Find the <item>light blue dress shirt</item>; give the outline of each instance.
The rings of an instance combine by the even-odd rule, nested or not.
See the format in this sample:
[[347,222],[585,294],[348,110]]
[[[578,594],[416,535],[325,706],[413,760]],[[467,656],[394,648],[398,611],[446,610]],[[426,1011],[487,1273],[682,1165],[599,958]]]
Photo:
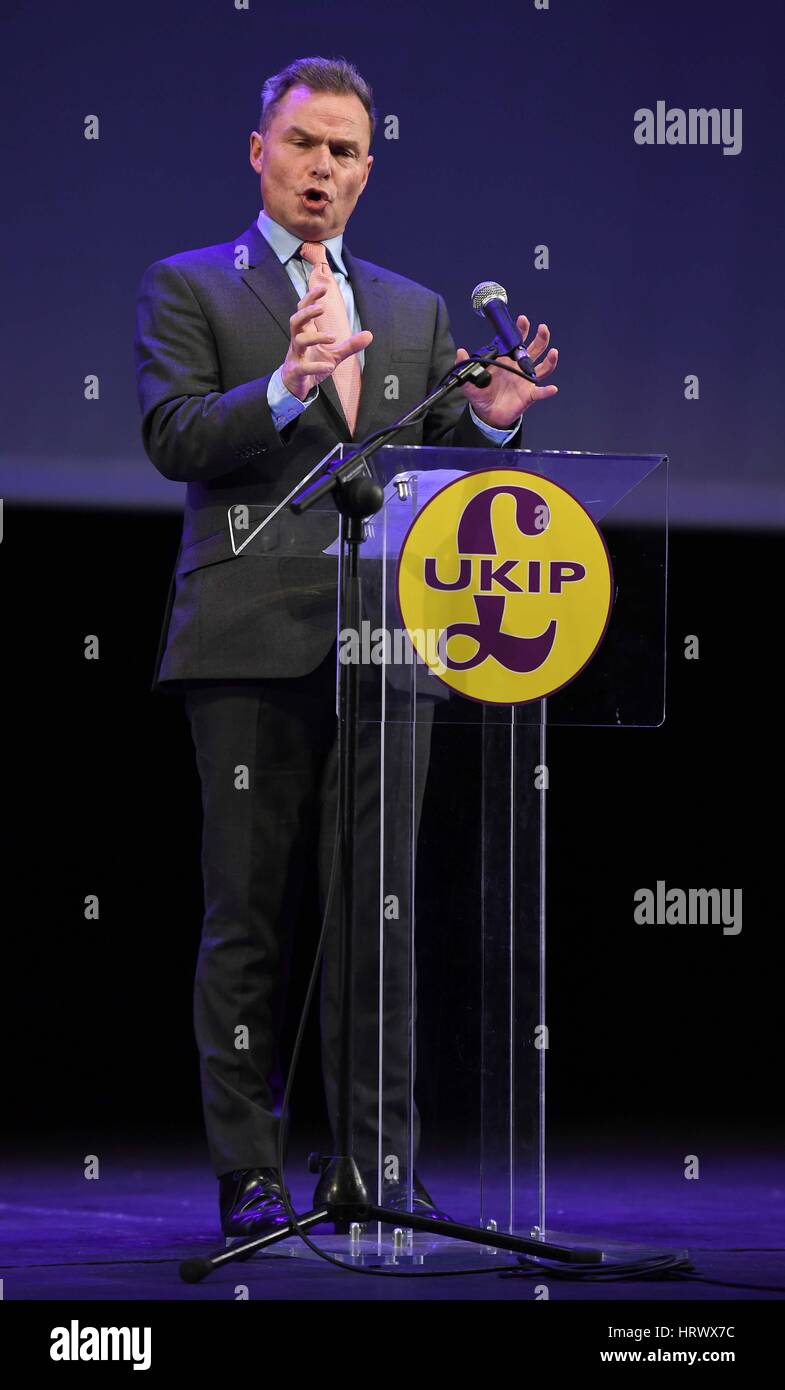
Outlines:
[[[307,291],[312,266],[297,254],[303,241],[272,219],[261,209],[257,221],[258,228],[284,266],[300,300]],[[303,401],[292,394],[283,383],[281,375],[282,365],[273,374],[268,385],[267,398],[274,424],[279,431],[316,400],[319,393],[318,385],[313,387]],[[331,268],[339,287],[345,304],[352,333],[360,332],[362,327],[342,254],[343,234],[324,240]],[[518,428],[520,420],[509,430],[496,429],[481,421],[470,406],[472,420],[492,444],[502,445],[513,436]],[[357,354],[362,369],[364,365],[365,353],[363,349]]]

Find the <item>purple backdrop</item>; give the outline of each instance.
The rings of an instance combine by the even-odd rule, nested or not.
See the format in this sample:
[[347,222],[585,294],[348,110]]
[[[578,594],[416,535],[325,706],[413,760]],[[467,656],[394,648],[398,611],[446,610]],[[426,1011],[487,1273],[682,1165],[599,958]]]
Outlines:
[[[549,324],[560,353],[559,396],[527,416],[528,447],[670,454],[673,520],[691,524],[776,527],[785,521],[782,457],[785,421],[779,322],[783,283],[779,0],[742,7],[733,0],[555,0],[424,5],[403,0],[382,10],[351,0],[332,6],[302,0],[295,8],[252,0],[248,10],[206,0],[141,0],[122,8],[86,0],[75,6],[6,4],[1,32],[9,67],[4,93],[6,215],[3,295],[7,344],[0,486],[5,499],[180,507],[181,487],[161,479],[141,451],[132,357],[134,303],[141,270],[156,258],[238,235],[259,207],[259,187],[246,155],[263,79],[296,56],[345,54],[373,85],[379,115],[371,179],[346,233],[349,248],[444,293],[458,344],[477,347],[490,335],[468,307],[471,288],[486,276],[506,284],[514,310]],[[637,144],[635,112],[666,109],[725,108],[734,131],[727,144]],[[100,401],[84,401],[84,376],[100,377]],[[100,141],[83,139],[84,117],[100,116]],[[385,116],[399,117],[399,139],[385,139]],[[549,269],[535,269],[535,246],[548,247]],[[699,398],[685,400],[685,377],[698,377]]]

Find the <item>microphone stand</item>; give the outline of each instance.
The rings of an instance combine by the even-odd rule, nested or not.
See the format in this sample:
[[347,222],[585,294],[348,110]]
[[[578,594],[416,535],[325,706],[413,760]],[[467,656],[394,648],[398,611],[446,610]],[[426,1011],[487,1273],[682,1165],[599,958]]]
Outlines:
[[[577,1250],[531,1237],[513,1235],[389,1208],[372,1203],[353,1154],[353,985],[356,765],[359,722],[359,664],[339,663],[339,704],[344,736],[339,740],[340,850],[342,890],[339,940],[341,1016],[339,1094],[336,1121],[336,1155],[309,1157],[309,1170],[321,1173],[312,1210],[262,1236],[252,1237],[209,1256],[186,1259],[178,1269],[183,1282],[198,1283],[214,1270],[240,1260],[327,1221],[344,1230],[352,1223],[382,1222],[497,1249],[568,1263],[602,1262],[601,1250]],[[358,551],[364,537],[364,521],[383,505],[383,490],[369,470],[367,459],[464,381],[483,386],[491,381],[486,365],[507,349],[497,340],[453,369],[420,404],[397,421],[369,437],[346,460],[330,468],[288,504],[293,513],[300,516],[328,494],[344,520],[345,562],[342,566],[342,608],[346,624],[358,631],[363,608]]]

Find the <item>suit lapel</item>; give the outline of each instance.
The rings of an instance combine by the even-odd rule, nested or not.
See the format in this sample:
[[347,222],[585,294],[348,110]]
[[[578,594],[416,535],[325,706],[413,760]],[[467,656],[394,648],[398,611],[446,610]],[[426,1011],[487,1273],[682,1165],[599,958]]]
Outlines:
[[[362,326],[373,332],[374,340],[365,353],[360,402],[354,438],[360,440],[370,429],[375,407],[382,395],[390,358],[392,335],[392,316],[386,285],[353,257],[344,243],[343,254]],[[290,336],[289,320],[297,305],[298,297],[285,269],[254,221],[234,244],[248,247],[249,266],[241,276],[277,322],[287,344]],[[320,385],[320,392],[334,417],[345,443],[352,439],[333,380],[327,377]]]

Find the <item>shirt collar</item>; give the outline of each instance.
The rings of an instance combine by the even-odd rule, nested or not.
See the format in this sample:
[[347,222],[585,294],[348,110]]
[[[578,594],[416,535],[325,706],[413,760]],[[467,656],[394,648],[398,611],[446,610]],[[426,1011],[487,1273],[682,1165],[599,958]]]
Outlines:
[[[262,208],[257,219],[258,229],[270,245],[281,263],[285,264],[292,256],[298,253],[303,240],[275,221]],[[348,279],[348,275],[342,254],[343,233],[325,240],[323,244],[328,251],[334,267],[341,271]]]

